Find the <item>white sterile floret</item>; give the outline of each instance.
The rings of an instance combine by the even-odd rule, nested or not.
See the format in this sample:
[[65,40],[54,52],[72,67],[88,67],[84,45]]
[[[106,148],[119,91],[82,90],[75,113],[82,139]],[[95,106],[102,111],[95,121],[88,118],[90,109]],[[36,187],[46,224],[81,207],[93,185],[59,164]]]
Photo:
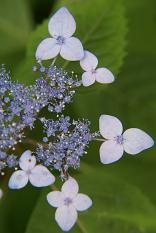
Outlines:
[[88,196],[84,194],[78,193],[79,188],[78,184],[75,179],[74,179],[70,177],[63,185],[61,191],[56,191],[50,192],[47,196],[48,203],[52,206],[57,208],[57,209],[55,213],[55,219],[58,224],[63,231],[68,231],[73,227],[77,220],[78,215],[76,211],[83,211],[88,209],[92,205],[92,201]]
[[107,115],[101,115],[99,121],[99,127],[101,135],[107,140],[101,145],[100,150],[100,159],[103,164],[107,164],[112,163],[120,159],[123,155],[124,151],[128,153],[129,154],[134,155],[140,153],[140,152],[153,146],[154,145],[154,141],[153,140],[148,134],[141,130],[137,128],[131,128],[127,130],[123,133],[123,128],[122,124],[119,119],[113,116]]
[[36,187],[43,187],[48,186],[54,183],[55,182],[55,178],[49,171],[45,166],[41,165],[36,165],[36,157],[31,155],[31,151],[27,150],[21,156],[19,161],[19,165],[21,169],[22,170],[15,171],[10,178],[8,186],[12,189],[19,189],[25,187],[27,184],[29,180],[31,184]]
[[89,86],[95,83],[95,81],[99,82],[100,83],[112,83],[114,81],[114,77],[111,71],[106,68],[100,68],[96,69],[98,64],[98,60],[96,56],[90,52],[89,51],[85,51],[84,54],[84,56],[80,62],[80,67],[81,65],[82,69],[86,71],[86,72],[83,73],[82,78],[82,82],[84,86]]
[[1,188],[0,191],[0,200],[3,196],[3,192]]
[[37,48],[36,53],[36,59],[39,60],[46,60],[51,59],[55,57],[59,54],[66,60],[74,61],[81,60],[84,55],[84,52],[83,47],[79,39],[71,36],[75,33],[76,27],[76,23],[73,17],[67,9],[68,8],[62,7],[52,16],[49,22],[48,26],[49,32],[52,37],[51,38],[47,38],[42,41]]

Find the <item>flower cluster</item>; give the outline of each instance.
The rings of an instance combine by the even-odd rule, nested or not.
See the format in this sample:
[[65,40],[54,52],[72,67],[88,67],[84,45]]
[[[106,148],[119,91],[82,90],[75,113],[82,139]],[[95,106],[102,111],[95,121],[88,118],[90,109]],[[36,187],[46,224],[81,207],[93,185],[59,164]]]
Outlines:
[[2,175],[5,174],[1,171],[6,167],[11,168],[18,166],[18,161],[17,156],[12,153],[12,152],[8,154],[8,150],[15,149],[16,144],[21,141],[24,137],[24,129],[27,127],[32,128],[38,112],[42,107],[40,104],[40,97],[38,101],[34,98],[34,94],[30,87],[25,87],[24,85],[17,82],[13,82],[10,77],[10,74],[6,72],[5,68],[3,65],[0,70],[0,171]]
[[14,167],[18,166],[18,157],[15,155],[14,154],[8,155],[6,152],[0,151],[0,169],[1,175],[4,175],[4,172],[2,172],[6,167],[11,168],[16,168]]
[[48,105],[48,108],[49,112],[54,112],[59,113],[63,111],[66,104],[70,103],[77,87],[81,86],[81,81],[78,81],[77,76],[74,76],[74,74],[69,75],[66,71],[62,70],[62,68],[58,68],[55,66],[51,66],[47,68],[42,65],[41,66],[40,68],[34,67],[35,71],[40,71],[42,76],[42,77],[36,80],[36,84],[32,86],[32,90],[37,98],[37,99],[41,99],[41,103],[45,105],[45,106]]
[[[38,95],[38,89],[37,84],[29,87],[25,87],[24,85],[17,82],[13,82],[10,77],[10,75],[6,71],[3,65],[0,71],[0,150],[3,151],[7,150],[15,146],[23,137],[23,129],[27,127],[32,128],[38,112],[45,106],[45,101],[42,95]],[[47,104],[48,102],[46,97]]]
[[[78,193],[79,186],[75,179],[69,175],[70,168],[79,169],[81,157],[86,154],[89,143],[93,140],[99,140],[103,142],[100,148],[100,159],[103,164],[107,164],[112,163],[120,159],[123,155],[124,151],[130,154],[134,155],[153,146],[154,142],[152,138],[142,130],[135,128],[128,129],[123,134],[123,126],[118,118],[108,115],[101,115],[99,122],[99,132],[91,133],[90,128],[90,122],[87,120],[73,120],[68,116],[64,116],[62,113],[66,105],[70,103],[75,93],[75,89],[81,86],[87,87],[97,82],[103,84],[113,83],[115,79],[111,71],[105,67],[97,68],[98,64],[98,60],[96,56],[87,50],[84,50],[82,43],[78,38],[72,37],[76,29],[76,23],[74,18],[66,8],[62,6],[51,18],[48,25],[48,29],[51,37],[43,40],[37,47],[36,54],[37,65],[33,67],[33,72],[39,72],[39,78],[30,86],[25,86],[17,82],[13,82],[3,66],[0,71],[0,171],[3,176],[2,170],[6,168],[14,168],[15,170],[10,177],[8,185],[10,189],[19,189],[25,187],[29,182],[35,187],[43,187],[51,185],[55,182],[55,178],[51,171],[55,170],[59,171],[63,184],[60,192],[55,190],[47,195],[47,200],[50,205],[57,208],[55,215],[55,220],[63,231],[69,231],[74,225],[78,219],[77,211],[84,211],[91,207],[92,203],[91,199],[85,194]],[[26,136],[26,129],[35,130],[35,120],[42,124],[41,142],[33,141],[34,151],[27,150],[22,154],[20,158],[14,153],[15,148]],[[59,54],[65,59],[71,61],[79,61],[81,67],[84,71],[80,80],[73,73],[69,74],[61,68],[55,66],[56,58]],[[49,67],[43,66],[42,60],[54,59]],[[48,117],[41,115],[48,112]],[[33,139],[26,141],[31,143]],[[0,189],[0,199],[2,194]],[[100,135],[104,138],[99,139]]]
[[43,124],[46,135],[43,139],[44,142],[47,142],[47,144],[39,144],[36,152],[36,156],[39,162],[43,163],[47,167],[61,171],[61,178],[67,178],[63,176],[67,173],[68,169],[71,167],[75,168],[75,169],[80,167],[80,160],[83,155],[87,153],[86,148],[91,140],[94,140],[98,135],[98,133],[91,134],[89,127],[90,122],[86,120],[81,121],[79,120],[70,122],[70,117],[61,116],[58,120],[54,120],[42,118],[41,121]]
[[[22,84],[12,82],[10,76],[6,71],[3,65],[0,71],[0,150],[5,150],[10,148],[14,146],[22,137],[23,136],[21,132],[23,129],[25,125],[25,113],[27,114],[24,109],[23,100],[24,92],[24,88]],[[21,114],[23,111],[23,119],[21,119]]]
[[8,156],[5,152],[11,149],[15,150],[15,147],[18,142],[21,142],[24,137],[24,130],[26,127],[33,128],[35,120],[39,118],[37,118],[39,111],[48,105],[48,111],[58,113],[62,112],[66,104],[70,103],[75,92],[75,88],[79,87],[81,84],[73,74],[70,75],[66,72],[61,69],[51,66],[47,68],[42,66],[39,68],[36,67],[36,71],[40,71],[42,77],[38,78],[33,85],[26,87],[18,82],[13,82],[10,77],[10,74],[6,72],[6,71],[3,65],[0,71],[0,172],[6,167],[14,167],[18,164],[14,155]]

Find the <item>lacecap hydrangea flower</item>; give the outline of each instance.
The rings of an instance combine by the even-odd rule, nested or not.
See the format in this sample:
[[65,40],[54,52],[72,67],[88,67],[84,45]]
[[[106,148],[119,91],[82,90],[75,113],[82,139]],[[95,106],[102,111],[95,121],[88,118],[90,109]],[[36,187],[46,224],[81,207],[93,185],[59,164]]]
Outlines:
[[55,213],[55,219],[58,224],[63,231],[69,231],[73,226],[76,222],[78,217],[77,211],[84,211],[86,210],[92,206],[92,201],[87,195],[80,193],[78,193],[79,189],[78,182],[77,184],[76,180],[70,177],[63,185],[61,189],[61,193],[60,191],[56,191],[50,192],[47,196],[47,200],[49,204],[57,209]]
[[[128,129],[123,134],[123,127],[120,121],[115,117],[107,115],[101,115],[99,122],[99,132],[92,133],[90,129],[90,121],[87,119],[72,120],[69,116],[65,116],[63,112],[67,104],[71,103],[76,89],[83,85],[85,87],[89,86],[97,82],[103,84],[112,83],[115,79],[113,74],[108,68],[104,67],[97,68],[98,64],[98,59],[94,54],[83,48],[82,44],[78,38],[72,37],[76,29],[76,21],[66,7],[61,7],[50,19],[48,25],[48,29],[51,36],[43,40],[37,47],[35,56],[38,64],[33,67],[33,71],[40,74],[31,86],[26,86],[16,81],[12,81],[9,73],[7,73],[4,66],[0,69],[0,174],[5,176],[4,169],[10,168],[13,172],[8,183],[9,189],[20,189],[26,186],[29,182],[35,187],[43,187],[52,185],[55,181],[55,176],[51,173],[55,170],[59,177],[64,182],[60,191],[52,191],[47,196],[47,200],[50,205],[56,208],[55,219],[58,224],[63,231],[69,231],[74,225],[78,218],[78,211],[82,211],[86,210],[92,206],[92,200],[85,194],[78,193],[79,187],[77,181],[69,175],[73,169],[81,169],[81,158],[87,154],[87,149],[91,141],[96,140],[104,141],[100,148],[100,159],[103,164],[107,164],[115,162],[123,156],[124,151],[130,154],[134,155],[153,146],[154,142],[152,138],[142,130],[135,128]],[[80,78],[72,72],[67,72],[60,67],[56,66],[56,57],[60,54],[65,60],[72,61],[79,61],[81,68],[85,71]],[[27,137],[27,132],[34,129],[34,135],[36,135],[35,121],[41,126],[40,131],[36,133],[40,136],[39,141]],[[20,142],[29,148],[20,156],[17,149]],[[41,61],[53,59],[50,66],[43,65]],[[0,199],[3,194],[0,188]],[[101,133],[103,139],[99,138]],[[33,150],[28,149],[33,146]]]
[[22,188],[27,185],[27,184],[29,180],[31,184],[36,187],[43,187],[48,186],[54,183],[55,179],[55,177],[51,174],[47,168],[42,165],[36,165],[36,157],[31,155],[31,151],[27,150],[21,156],[19,161],[19,165],[21,169],[22,170],[15,171],[11,176],[9,182],[9,188],[14,189],[18,189]]
[[101,145],[100,150],[100,158],[102,163],[107,164],[112,163],[120,159],[123,155],[124,151],[128,153],[128,154],[135,155],[146,149],[151,148],[154,144],[154,142],[152,138],[146,133],[140,129],[136,128],[132,128],[128,129],[123,133],[123,128],[122,124],[119,119],[113,116],[107,115],[101,115],[100,119],[99,120],[99,128],[101,135],[107,140]]
[[52,16],[49,22],[48,27],[49,32],[52,37],[44,39],[39,45],[36,52],[36,59],[39,60],[46,60],[51,59],[55,57],[59,54],[66,60],[74,61],[81,60],[84,55],[84,52],[83,47],[79,39],[71,36],[75,33],[76,28],[76,24],[75,20],[68,10],[64,7],[62,7]]
[[89,86],[95,83],[95,81],[96,81],[103,84],[111,83],[114,81],[114,77],[111,71],[106,68],[100,68],[96,69],[98,64],[98,60],[96,56],[90,52],[85,50],[83,59],[81,59],[80,64],[83,70],[87,71],[83,73],[82,78],[82,82],[85,87]]

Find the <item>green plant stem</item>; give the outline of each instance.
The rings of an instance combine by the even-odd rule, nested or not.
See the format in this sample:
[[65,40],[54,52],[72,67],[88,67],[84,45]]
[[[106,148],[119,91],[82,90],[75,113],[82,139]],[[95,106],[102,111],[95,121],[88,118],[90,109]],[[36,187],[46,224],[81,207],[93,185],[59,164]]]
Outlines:
[[93,139],[96,141],[103,141],[103,142],[107,140],[100,138],[102,139]]
[[39,143],[38,142],[37,140],[33,140],[33,139],[28,138],[26,139],[21,143],[25,143],[33,146],[37,146],[35,145]]
[[51,64],[51,66],[55,66],[54,65],[56,61],[58,56],[56,56],[53,60]]
[[80,229],[82,233],[88,233],[88,232],[82,223],[78,218],[77,220],[77,224]]

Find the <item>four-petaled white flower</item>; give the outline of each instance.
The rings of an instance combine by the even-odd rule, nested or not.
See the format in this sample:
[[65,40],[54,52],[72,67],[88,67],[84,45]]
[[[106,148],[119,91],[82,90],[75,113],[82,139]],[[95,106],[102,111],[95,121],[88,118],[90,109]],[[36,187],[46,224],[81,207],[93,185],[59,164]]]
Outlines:
[[81,65],[82,69],[86,71],[86,72],[83,73],[82,78],[82,82],[84,86],[89,86],[95,83],[95,81],[99,82],[100,83],[112,83],[114,81],[114,77],[112,73],[106,68],[100,68],[96,69],[96,68],[98,64],[98,60],[96,56],[90,52],[89,51],[85,51],[84,53],[84,57],[83,58],[80,62],[80,67]]
[[74,179],[70,177],[63,185],[61,191],[56,191],[50,192],[47,196],[48,203],[54,207],[58,208],[57,209],[55,213],[55,219],[58,224],[63,231],[69,231],[73,226],[76,223],[78,215],[77,216],[77,211],[83,211],[88,209],[92,205],[92,201],[88,196],[84,194],[78,193],[79,188],[78,184],[75,179]]
[[71,36],[75,33],[76,27],[76,23],[73,17],[67,9],[68,8],[62,7],[52,16],[49,22],[48,26],[49,32],[52,37],[53,38],[47,38],[42,41],[37,48],[36,55],[36,59],[39,60],[46,60],[51,59],[55,57],[60,53],[60,54],[63,58],[67,60],[74,61],[81,60],[84,55],[84,52],[83,47],[79,39]]
[[3,192],[1,188],[0,190],[0,200],[2,198],[3,194]]
[[107,115],[101,115],[99,121],[99,127],[101,135],[107,140],[101,145],[100,150],[100,157],[101,161],[103,164],[107,164],[112,163],[120,159],[125,151],[129,154],[134,155],[140,153],[140,152],[153,146],[154,142],[152,138],[147,134],[143,131],[137,128],[131,128],[127,130],[123,133],[123,128],[122,124],[119,119],[115,117]]
[[31,155],[31,151],[27,150],[21,156],[19,161],[19,165],[22,170],[15,171],[10,178],[9,183],[9,188],[14,189],[18,189],[22,188],[27,185],[27,184],[29,180],[31,184],[36,187],[43,187],[48,186],[54,183],[55,179],[55,177],[51,174],[47,168],[42,165],[36,165],[36,157]]

